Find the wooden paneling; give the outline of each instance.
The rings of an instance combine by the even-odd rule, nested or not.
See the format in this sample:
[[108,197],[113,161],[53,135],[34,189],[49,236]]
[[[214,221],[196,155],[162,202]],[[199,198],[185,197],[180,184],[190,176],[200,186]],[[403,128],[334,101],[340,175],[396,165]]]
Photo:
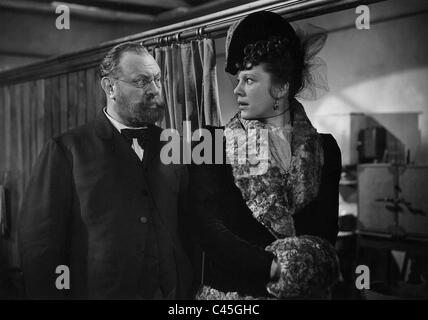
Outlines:
[[97,108],[96,105],[96,90],[99,85],[96,81],[97,77],[95,68],[91,68],[87,69],[85,74],[86,80],[86,101],[87,105],[86,112],[86,116],[88,120],[92,120],[95,117]]
[[8,238],[2,239],[1,252],[7,260],[8,266],[19,266],[19,258],[16,240],[16,229],[17,219],[22,200],[31,175],[31,170],[40,152],[47,140],[68,130],[84,123],[93,118],[105,103],[104,93],[100,86],[96,68],[92,67],[69,73],[65,73],[47,78],[8,85],[0,86],[0,184],[4,184],[10,195],[9,218],[10,233]]
[[86,89],[86,74],[85,70],[84,70],[77,72],[77,125],[81,125],[85,123],[87,118],[86,113],[87,104],[86,94],[87,96]]
[[59,107],[60,111],[60,131],[63,132],[67,131],[68,127],[68,78],[67,74],[63,74],[61,75],[60,76],[59,83],[60,99],[60,103]]
[[52,124],[52,110],[51,106],[52,102],[52,78],[46,78],[44,84],[44,90],[45,94],[44,105],[44,135],[47,139],[47,137],[51,137],[53,135]]
[[5,105],[5,90],[7,90],[3,87],[0,87],[0,184],[2,184],[2,177],[3,173],[1,169],[5,167],[5,160],[6,156],[5,151],[6,146],[5,135],[5,112],[6,114]]
[[45,133],[44,129],[45,121],[45,110],[44,106],[45,96],[45,80],[36,80],[36,95],[34,96],[36,100],[37,111],[36,113],[37,117],[36,121],[37,141],[37,154],[39,154],[45,142]]
[[14,165],[15,173],[18,179],[18,192],[22,190],[23,187],[22,182],[22,172],[24,160],[24,152],[23,137],[24,133],[23,128],[23,107],[24,107],[22,102],[23,98],[23,84],[19,84],[14,87],[13,101],[12,108],[12,126],[13,124],[12,133],[12,137],[13,141],[12,146],[16,147],[11,149],[15,152],[13,152]]
[[[9,192],[11,201],[10,204],[10,213],[11,221],[9,221],[10,231],[10,241],[8,245],[11,247],[16,240],[16,220],[21,199],[22,199],[24,186],[23,175],[23,164],[24,160],[23,149],[23,116],[22,118],[23,101],[22,97],[23,93],[23,84],[19,84],[10,87],[10,126],[9,130],[10,134],[9,138],[10,148],[8,156],[9,160],[9,166],[5,168],[7,172],[7,180],[6,187]],[[15,252],[9,252],[8,255],[10,259],[14,260]]]
[[27,82],[22,85],[22,93],[21,100],[22,106],[21,110],[22,132],[22,137],[21,135],[22,143],[22,166],[20,170],[22,173],[22,192],[27,184],[31,169],[31,149],[30,142],[31,130],[30,117],[31,113],[30,108],[30,84],[31,83]]
[[59,135],[61,131],[61,118],[60,113],[61,109],[60,100],[60,76],[56,76],[51,78],[51,102],[50,107],[52,117],[51,118],[52,135],[55,136]]
[[[30,82],[29,86],[30,92],[29,90],[30,104],[30,108],[29,112],[30,116],[30,139],[29,151],[31,168],[35,160],[38,153],[37,146],[37,123],[38,125],[37,118],[37,83],[33,81],[34,82]],[[31,175],[31,170],[30,173]]]
[[77,123],[78,101],[78,76],[77,72],[73,72],[69,74],[68,75],[68,129],[76,127]]
[[96,108],[95,112],[97,113],[101,111],[104,106],[106,106],[106,97],[105,93],[101,87],[100,82],[100,81],[97,76],[95,83],[96,83],[95,88],[95,99],[96,97],[95,104],[95,108]]
[[[11,125],[11,98],[10,93],[11,91],[9,86],[3,87],[4,97],[4,121],[2,124],[4,127],[4,143],[5,141],[4,150],[5,157],[4,162],[4,171],[7,171],[10,167],[11,159],[10,155],[12,146],[11,141],[12,130]],[[8,181],[4,181],[5,184]]]

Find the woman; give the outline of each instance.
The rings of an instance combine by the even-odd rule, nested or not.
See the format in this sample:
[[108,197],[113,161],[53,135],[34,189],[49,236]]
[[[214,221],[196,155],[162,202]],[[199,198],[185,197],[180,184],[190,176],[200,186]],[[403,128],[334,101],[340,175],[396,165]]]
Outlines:
[[[269,12],[258,12],[249,15],[230,28],[226,41],[226,71],[237,76],[237,85],[234,90],[239,107],[238,113],[227,124],[224,131],[227,165],[191,165],[190,176],[193,230],[197,239],[205,253],[203,265],[202,286],[197,298],[206,299],[240,299],[249,297],[304,298],[320,298],[328,296],[329,290],[337,279],[339,271],[333,246],[336,240],[338,212],[338,186],[341,169],[341,154],[336,142],[331,135],[318,134],[307,117],[303,107],[294,97],[305,87],[308,76],[309,55],[313,56],[313,46],[300,39],[290,24],[277,14]],[[261,158],[265,146],[267,158]],[[238,161],[242,154],[246,156],[244,161]]]

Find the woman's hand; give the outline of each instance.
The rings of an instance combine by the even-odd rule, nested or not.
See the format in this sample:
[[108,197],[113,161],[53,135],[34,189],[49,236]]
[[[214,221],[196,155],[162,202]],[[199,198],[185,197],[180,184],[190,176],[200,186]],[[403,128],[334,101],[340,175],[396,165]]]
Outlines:
[[273,252],[276,257],[271,266],[271,276],[276,273],[272,270],[280,269],[280,274],[279,279],[273,280],[267,285],[267,291],[274,296],[280,299],[296,298],[301,299],[322,299],[328,297],[332,287],[338,280],[340,275],[338,259],[334,247],[327,241],[314,236],[303,235],[298,237],[288,237],[274,241],[266,250]]

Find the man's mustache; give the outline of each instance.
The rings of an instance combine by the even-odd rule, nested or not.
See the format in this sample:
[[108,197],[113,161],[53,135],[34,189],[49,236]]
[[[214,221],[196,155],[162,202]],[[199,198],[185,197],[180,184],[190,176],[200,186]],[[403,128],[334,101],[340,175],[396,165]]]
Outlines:
[[153,109],[153,106],[157,107],[155,108],[165,109],[166,105],[163,98],[159,95],[153,95],[149,96],[146,96],[145,101],[141,102],[142,107],[145,109]]

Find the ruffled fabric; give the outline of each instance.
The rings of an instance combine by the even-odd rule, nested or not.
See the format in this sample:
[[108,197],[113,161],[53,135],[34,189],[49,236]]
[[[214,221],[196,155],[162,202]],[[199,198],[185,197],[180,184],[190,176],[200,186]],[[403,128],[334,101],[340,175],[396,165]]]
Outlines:
[[242,295],[237,292],[223,292],[209,286],[203,286],[201,292],[197,294],[196,299],[199,300],[276,300],[276,298],[260,297],[255,297],[247,295]]
[[[237,115],[226,125],[226,153],[232,168],[235,183],[253,214],[264,226],[274,234],[276,238],[281,238],[295,235],[294,226],[292,215],[314,200],[318,194],[320,184],[323,161],[323,151],[317,131],[310,122],[302,106],[297,100],[293,100],[291,107],[294,116],[293,127],[282,137],[278,134],[283,132],[271,128],[267,125],[257,120],[246,120]],[[289,158],[281,159],[282,154]],[[241,161],[244,155],[245,160]]]
[[270,282],[267,286],[267,291],[279,299],[304,298],[328,298],[330,293],[331,286],[336,282],[339,277],[339,262],[335,251],[329,242],[318,237],[305,235],[298,237],[291,237],[277,240],[266,248],[266,250],[273,252],[276,256],[281,267],[281,275],[279,280],[275,282]]
[[223,292],[205,285],[197,296],[197,300],[263,300],[286,299],[330,299],[330,288],[336,283],[340,275],[338,258],[334,249],[329,242],[318,237],[306,235],[298,237],[289,237],[277,240],[270,245],[265,249],[274,253],[281,267],[281,274],[279,280],[275,282],[271,282],[267,284],[267,291],[273,296],[257,297],[246,295],[242,295],[237,292]]
[[281,276],[279,281],[267,284],[267,290],[273,296],[257,297],[245,296],[235,292],[223,292],[207,286],[203,287],[197,298],[202,299],[229,300],[262,299],[319,298],[327,298],[331,287],[338,278],[339,274],[338,260],[333,247],[325,240],[312,236],[297,236],[294,227],[293,215],[316,198],[319,191],[323,161],[323,149],[317,132],[308,119],[301,104],[294,99],[291,106],[294,118],[293,127],[278,130],[256,120],[245,120],[236,115],[226,126],[225,134],[227,155],[231,166],[235,182],[254,217],[278,239],[265,249],[275,254],[281,267]]
[[327,31],[320,27],[310,24],[306,24],[301,27],[295,25],[295,31],[301,42],[302,50],[304,54],[303,82],[302,89],[297,93],[296,97],[301,99],[310,100],[317,100],[329,92],[329,89],[327,75],[327,66],[324,60],[320,57],[318,55],[324,46],[327,40]]

